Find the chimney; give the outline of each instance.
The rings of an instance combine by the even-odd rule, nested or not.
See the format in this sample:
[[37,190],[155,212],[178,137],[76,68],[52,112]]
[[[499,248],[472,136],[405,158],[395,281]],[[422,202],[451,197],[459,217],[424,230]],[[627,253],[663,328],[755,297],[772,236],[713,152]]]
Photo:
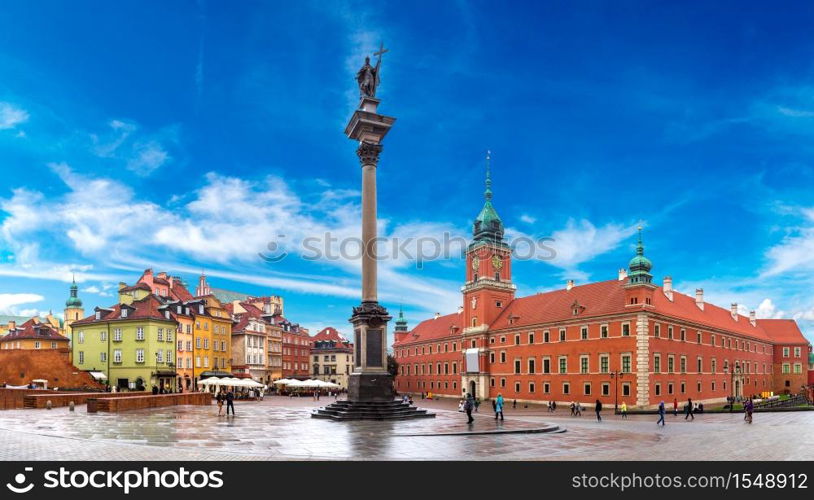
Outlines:
[[622,281],[627,278],[627,270],[624,268],[620,268],[618,272],[618,280],[621,281]]
[[157,276],[160,279],[167,279],[167,273],[165,272],[159,272]]
[[750,322],[753,327],[756,326],[756,313],[753,309],[751,312],[750,310]]
[[439,312],[436,312],[434,316],[434,319],[438,319],[441,316]]
[[666,297],[671,301],[673,301],[673,296],[672,279],[669,275],[663,278],[663,292]]
[[567,290],[571,290],[574,286],[574,280],[572,279],[568,279],[567,282],[566,288]]
[[8,323],[8,327],[9,331],[15,330],[16,328],[16,321],[12,320],[11,319]]
[[169,276],[169,288],[170,290],[174,287],[173,286],[175,279],[173,276]]
[[702,310],[704,310],[704,292],[702,288],[698,288],[697,290],[696,288],[696,305]]
[[149,285],[152,290],[153,284],[153,272],[151,268],[149,268],[144,271],[141,281]]
[[736,321],[738,321],[738,304],[736,303],[732,303],[731,306],[731,312],[732,318]]

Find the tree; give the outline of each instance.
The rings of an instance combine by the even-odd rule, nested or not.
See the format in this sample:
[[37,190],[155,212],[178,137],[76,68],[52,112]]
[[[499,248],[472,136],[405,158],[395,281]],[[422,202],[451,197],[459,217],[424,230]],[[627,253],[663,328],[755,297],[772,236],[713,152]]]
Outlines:
[[398,363],[392,355],[388,354],[387,357],[387,365],[388,373],[392,376],[396,376],[398,372]]

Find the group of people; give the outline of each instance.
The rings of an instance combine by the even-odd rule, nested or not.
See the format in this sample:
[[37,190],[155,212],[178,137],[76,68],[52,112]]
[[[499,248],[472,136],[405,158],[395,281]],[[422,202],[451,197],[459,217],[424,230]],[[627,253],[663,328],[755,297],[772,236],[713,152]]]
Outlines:
[[[480,405],[480,399],[474,397],[471,393],[467,393],[466,397],[459,405],[459,411],[465,412],[467,416],[467,423],[470,424],[474,422],[472,415],[472,411],[477,412]],[[495,416],[495,420],[504,421],[504,413],[503,411],[505,402],[502,394],[498,394],[497,398],[493,399],[492,402],[493,409]]]
[[223,416],[223,407],[225,402],[226,408],[226,415],[229,415],[230,408],[232,416],[236,415],[235,414],[234,405],[234,394],[231,390],[227,391],[222,389],[216,393],[216,400],[218,408],[218,416]]

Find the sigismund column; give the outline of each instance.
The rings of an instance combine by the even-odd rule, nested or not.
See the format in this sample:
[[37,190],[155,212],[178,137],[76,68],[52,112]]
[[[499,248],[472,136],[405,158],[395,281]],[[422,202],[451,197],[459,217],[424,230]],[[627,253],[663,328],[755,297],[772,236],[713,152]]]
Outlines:
[[381,143],[396,119],[379,114],[377,110],[380,100],[375,97],[381,63],[381,55],[388,51],[382,49],[375,53],[379,58],[375,66],[371,66],[369,57],[356,75],[360,90],[360,102],[345,130],[347,137],[358,142],[357,154],[362,170],[362,242],[364,250],[362,254],[362,291],[361,304],[354,308],[350,321],[354,326],[354,340],[355,350],[354,371],[349,377],[348,400],[354,402],[392,401],[394,397],[393,380],[387,369],[387,323],[391,318],[386,309],[377,302],[377,259],[376,252],[377,230],[377,201],[376,174],[379,157],[383,147]]

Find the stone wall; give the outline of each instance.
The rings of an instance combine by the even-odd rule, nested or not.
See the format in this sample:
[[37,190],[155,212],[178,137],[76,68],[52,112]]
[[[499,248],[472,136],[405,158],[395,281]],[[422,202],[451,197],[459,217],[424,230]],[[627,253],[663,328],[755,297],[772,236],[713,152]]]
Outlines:
[[127,395],[127,397],[88,399],[88,411],[92,413],[94,405],[96,411],[103,412],[116,412],[141,409],[181,405],[208,405],[212,403],[212,398],[211,394],[203,392],[197,392],[193,393],[185,393],[158,395],[151,395],[137,396]]

